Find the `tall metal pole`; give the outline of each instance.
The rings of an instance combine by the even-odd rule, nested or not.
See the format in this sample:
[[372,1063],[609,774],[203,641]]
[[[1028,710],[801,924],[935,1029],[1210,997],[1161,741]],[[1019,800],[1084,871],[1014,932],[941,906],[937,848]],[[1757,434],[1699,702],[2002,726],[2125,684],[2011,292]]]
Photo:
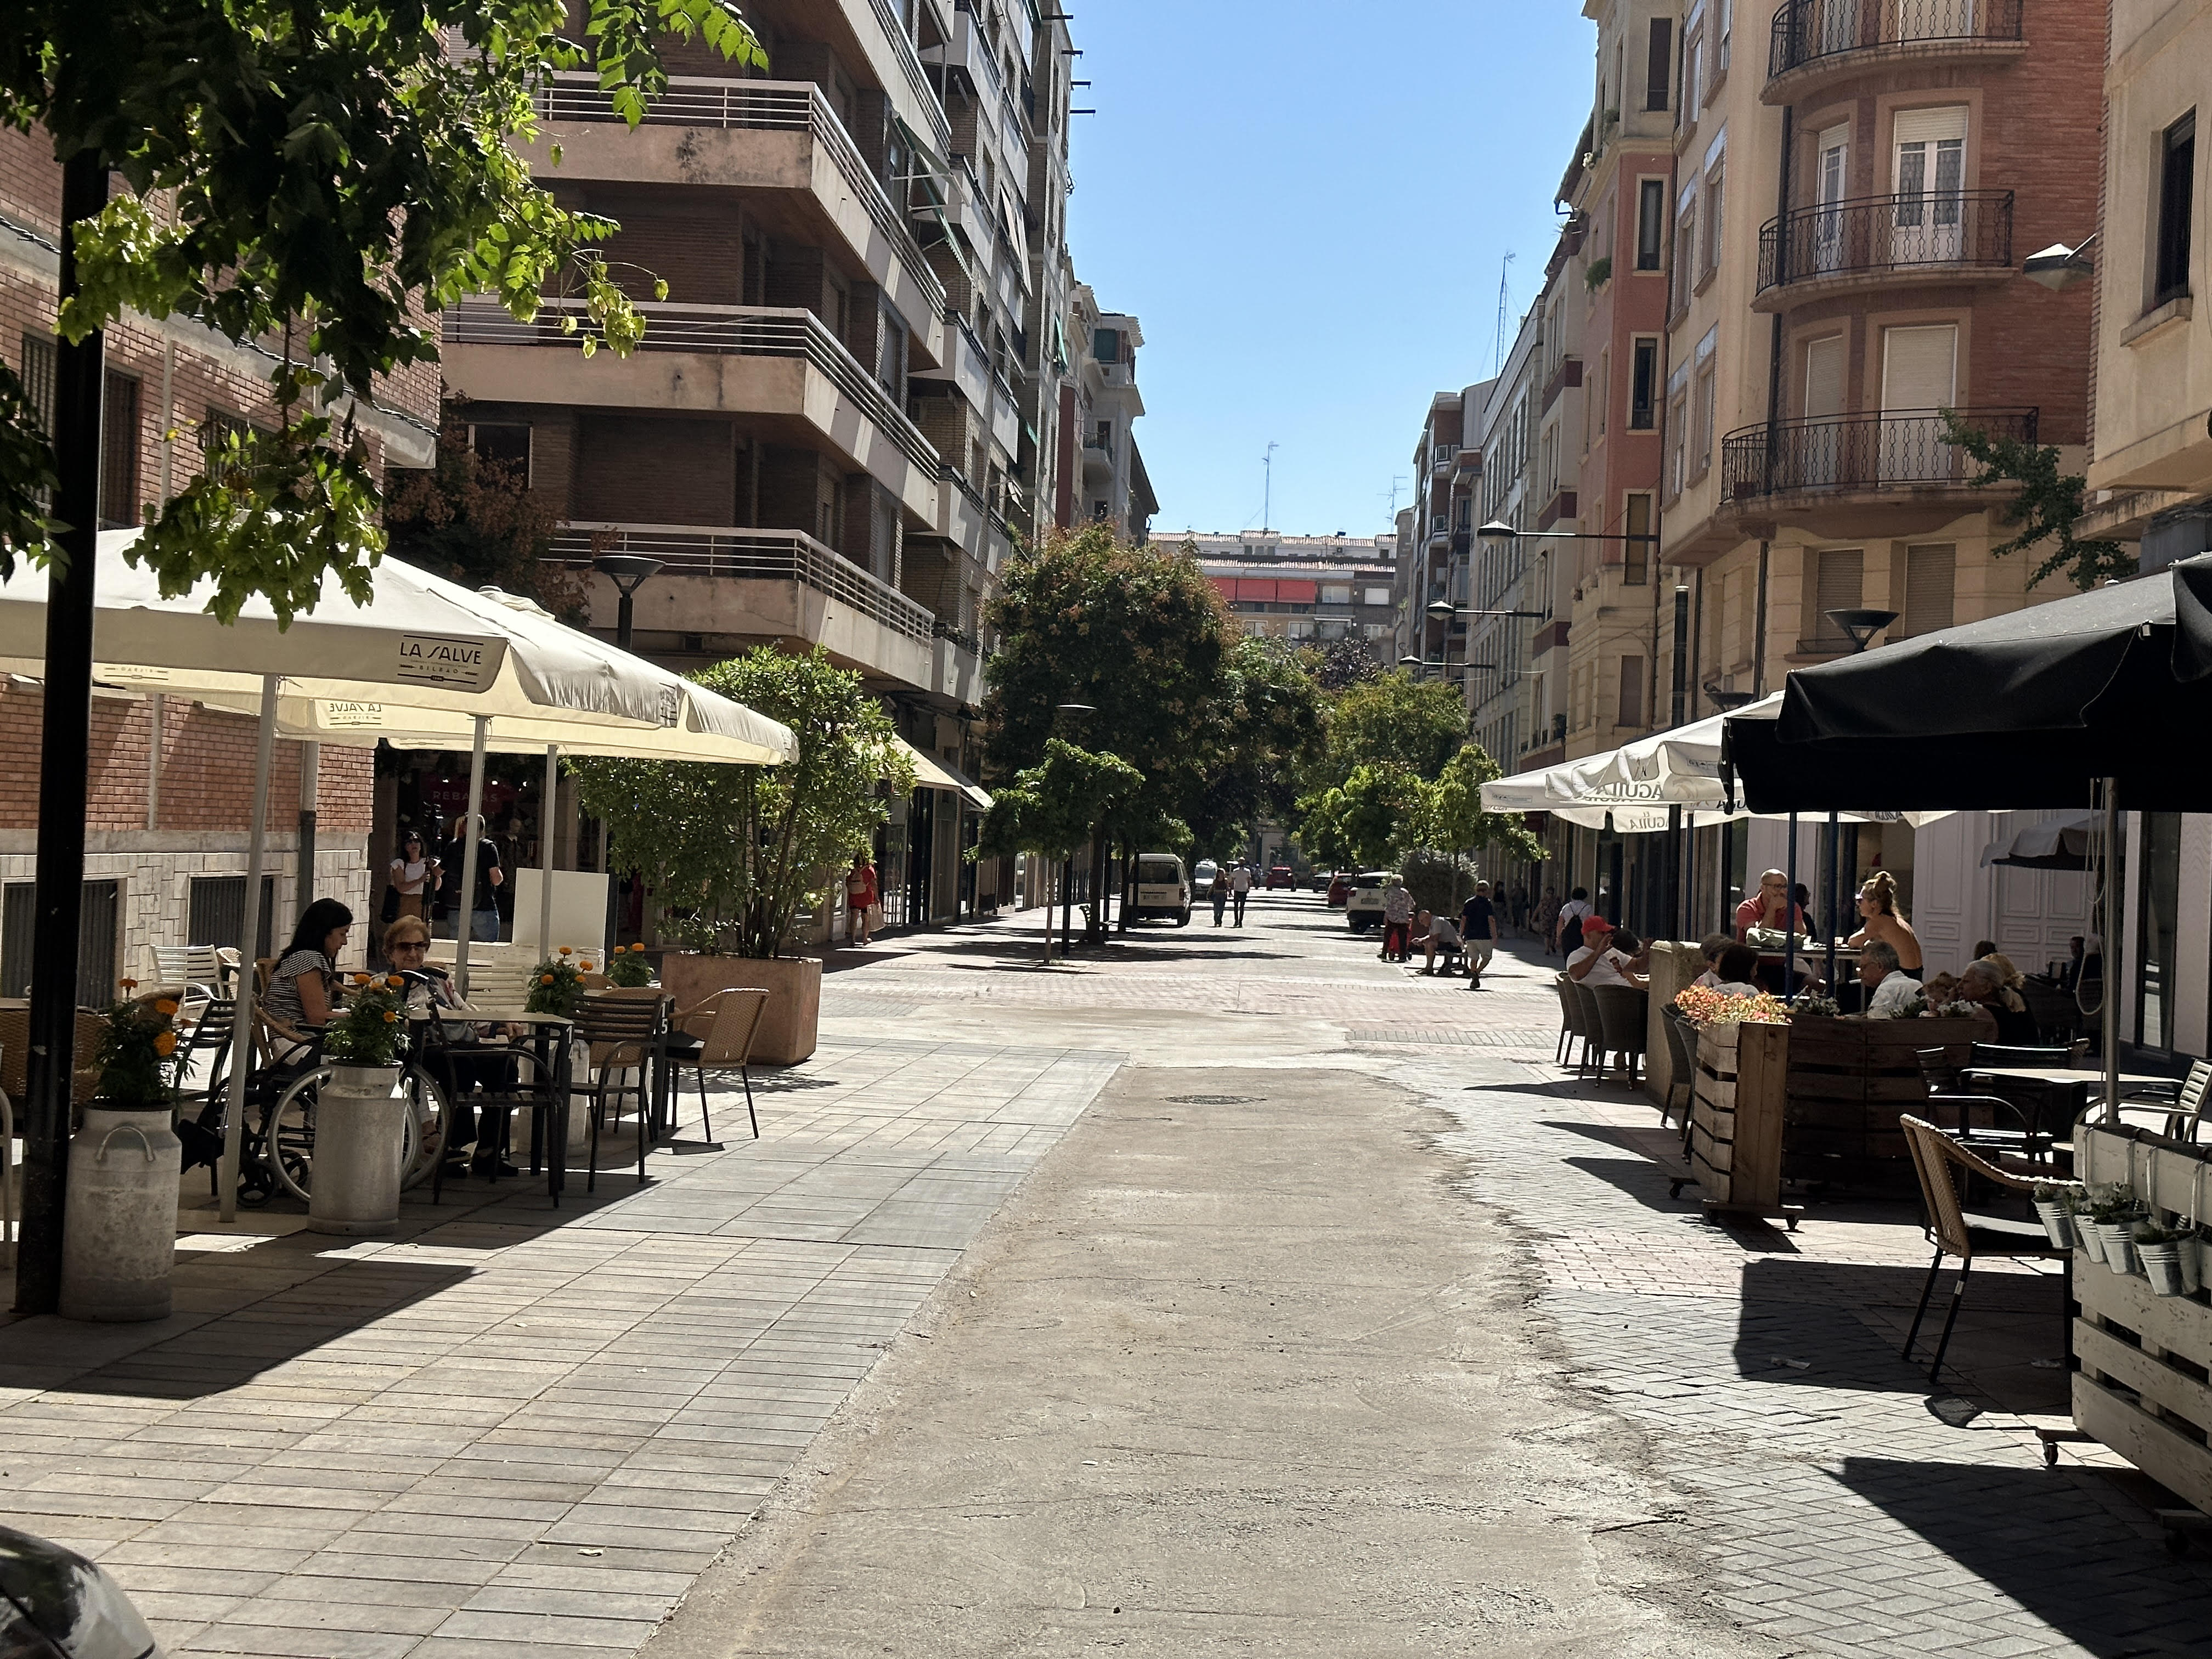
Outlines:
[[1839,814],[1832,811],[1828,814],[1827,841],[1825,865],[1823,909],[1825,935],[1826,939],[1825,975],[1831,996],[1836,989],[1836,930],[1838,923],[1838,861],[1840,851]]
[[241,963],[235,999],[228,1099],[218,1182],[219,1219],[227,1223],[235,1218],[237,1187],[241,1153],[246,1085],[252,1062],[252,1012],[258,988],[256,964],[262,915],[262,882],[266,848],[266,824],[279,677],[264,674],[256,744],[255,776],[240,950]]
[[550,956],[553,947],[551,937],[553,852],[555,815],[557,805],[558,744],[549,744],[546,749],[544,793],[541,806],[541,885],[538,946],[542,958]]
[[2102,930],[2100,1039],[2104,1074],[2104,1115],[2108,1119],[2114,1116],[2118,1098],[2118,1008],[2122,915],[2121,879],[2123,868],[2120,817],[2116,777],[2104,779],[2105,902]]
[[298,822],[295,917],[303,916],[308,905],[314,901],[316,883],[315,868],[320,743],[309,741],[300,744]]
[[[75,344],[64,338],[58,347],[53,447],[57,468],[54,539],[61,556],[50,574],[47,605],[27,1088],[21,1131],[25,1140],[15,1309],[27,1315],[52,1313],[58,1306],[73,1073],[83,866],[101,444],[104,337],[97,331]],[[74,226],[100,213],[108,192],[107,168],[95,151],[83,150],[68,160],[64,171],[59,295],[64,301],[78,292]]]
[[[1783,975],[1784,996],[1794,995],[1795,951],[1794,947],[1796,878],[1798,865],[1798,816],[1793,810],[1788,818],[1788,844],[1785,860],[1788,892],[1784,910],[1785,949]],[[1834,988],[1829,987],[1831,995]]]

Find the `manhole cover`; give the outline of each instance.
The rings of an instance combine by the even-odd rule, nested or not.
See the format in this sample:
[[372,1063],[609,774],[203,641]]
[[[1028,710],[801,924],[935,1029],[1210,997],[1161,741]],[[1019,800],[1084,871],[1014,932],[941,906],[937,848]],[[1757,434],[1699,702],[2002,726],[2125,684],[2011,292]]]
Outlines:
[[1252,1103],[1260,1097],[1233,1095],[1188,1095],[1168,1097],[1168,1103],[1223,1106]]

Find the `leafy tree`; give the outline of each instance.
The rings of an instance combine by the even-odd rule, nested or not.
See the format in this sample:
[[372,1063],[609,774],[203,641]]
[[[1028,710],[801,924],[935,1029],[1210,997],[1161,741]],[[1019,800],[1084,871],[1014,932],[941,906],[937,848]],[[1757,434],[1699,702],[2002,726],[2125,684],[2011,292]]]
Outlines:
[[1413,829],[1413,839],[1420,844],[1449,852],[1498,845],[1511,856],[1538,862],[1545,856],[1541,843],[1528,829],[1522,814],[1491,812],[1482,807],[1480,786],[1502,775],[1502,769],[1480,745],[1468,742],[1446,764],[1439,779],[1425,787],[1422,810]]
[[1342,784],[1303,798],[1297,805],[1300,817],[1299,843],[1315,860],[1370,869],[1385,866],[1416,839],[1429,811],[1428,785],[1403,762],[1386,759],[1356,767]]
[[1103,812],[1141,788],[1143,773],[1116,756],[1091,752],[1057,738],[1048,739],[1044,758],[1036,766],[1024,769],[995,794],[981,826],[977,852],[983,857],[1002,857],[1030,851],[1055,860],[1066,858],[1087,842]]
[[[565,40],[562,0],[13,0],[0,23],[0,119],[50,135],[57,157],[84,176],[120,175],[127,191],[70,228],[78,277],[57,325],[74,343],[132,309],[157,319],[182,315],[231,340],[281,346],[271,380],[282,418],[276,433],[228,436],[198,477],[165,503],[130,556],[154,568],[167,594],[213,577],[215,611],[227,620],[258,592],[286,619],[312,602],[327,571],[359,599],[384,544],[379,495],[352,410],[395,368],[438,359],[436,311],[471,294],[492,292],[518,319],[534,316],[549,287],[581,297],[583,348],[632,349],[644,324],[596,251],[616,226],[565,206],[534,181],[514,142],[536,135],[533,96],[556,70],[593,67],[612,108],[634,126],[666,82],[653,42],[663,32],[703,39],[738,66],[767,63],[732,0],[587,0],[581,44]],[[41,562],[55,556],[40,495],[55,483],[51,449],[15,376],[0,366],[0,574],[20,551]]]
[[799,743],[795,761],[774,769],[694,763],[578,757],[571,763],[585,809],[608,824],[617,860],[643,879],[672,917],[672,931],[696,948],[763,959],[779,956],[799,920],[821,902],[852,854],[866,849],[875,828],[888,817],[887,797],[911,790],[915,776],[889,717],[853,672],[836,668],[819,648],[803,659],[764,647],[694,676],[705,687],[748,705],[792,727]]
[[1219,687],[1194,737],[1208,767],[1203,782],[1188,805],[1188,828],[1198,850],[1206,855],[1225,856],[1262,818],[1286,817],[1295,805],[1297,777],[1321,750],[1322,695],[1311,671],[1311,655],[1265,638],[1246,638],[1230,649]]
[[1424,779],[1436,779],[1465,740],[1467,717],[1462,694],[1455,687],[1438,681],[1420,681],[1401,669],[1351,686],[1335,699],[1327,715],[1327,750],[1312,781],[1324,786],[1343,782],[1358,767],[1391,762]]
[[1060,721],[1059,705],[1078,703],[1096,710],[1065,728],[1092,752],[1118,756],[1139,769],[1143,784],[1111,809],[1116,824],[1128,830],[1185,818],[1212,763],[1193,738],[1204,727],[1219,690],[1227,637],[1225,607],[1189,552],[1134,547],[1116,540],[1108,527],[1092,525],[1007,565],[1005,592],[993,602],[989,621],[1003,641],[987,668],[988,762],[994,776],[1005,779],[1042,759]]
[[519,465],[479,457],[470,447],[465,424],[452,417],[448,410],[434,469],[409,471],[388,494],[385,515],[391,553],[406,562],[473,588],[489,585],[534,597],[573,623],[582,608],[580,585],[569,582],[542,562],[550,550],[558,519],[544,498],[527,489],[525,472]]
[[1334,695],[1380,677],[1382,670],[1371,648],[1364,641],[1347,638],[1311,648],[1310,654],[1314,660],[1313,677],[1324,691]]
[[2118,540],[2077,538],[2075,527],[2085,508],[2086,476],[2061,473],[2058,448],[1992,434],[1966,422],[1954,411],[1944,410],[1945,439],[1977,462],[1982,470],[1969,482],[1977,488],[2010,483],[2019,488],[2001,509],[2006,524],[2021,526],[2018,535],[1990,550],[1993,556],[2002,556],[2056,543],[2029,578],[2030,587],[2062,569],[2078,589],[2087,591],[2106,579],[2135,575],[2139,562]]

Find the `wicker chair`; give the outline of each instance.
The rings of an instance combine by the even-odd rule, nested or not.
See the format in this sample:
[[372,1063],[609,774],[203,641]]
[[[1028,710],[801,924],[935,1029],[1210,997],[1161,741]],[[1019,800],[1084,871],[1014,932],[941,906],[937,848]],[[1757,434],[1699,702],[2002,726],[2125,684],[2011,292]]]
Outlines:
[[1931,1386],[1938,1381],[1972,1262],[1977,1253],[2017,1257],[2064,1258],[2070,1253],[2052,1245],[2041,1224],[1970,1212],[1963,1207],[1961,1184],[1966,1176],[1978,1176],[2008,1191],[2030,1192],[2034,1182],[1996,1167],[1922,1119],[1904,1114],[1899,1119],[1916,1169],[1935,1254],[1901,1356],[1910,1359],[1944,1257],[1949,1254],[1960,1261],[1929,1375]]
[[1558,1042],[1555,1047],[1555,1062],[1565,1066],[1572,1057],[1574,1042],[1584,1036],[1581,1028],[1579,1006],[1565,974],[1555,975],[1553,983],[1559,998],[1561,1007],[1561,1022]]
[[1662,1127],[1674,1109],[1674,1088],[1680,1087],[1685,1091],[1682,1109],[1682,1125],[1686,1142],[1690,1116],[1695,1097],[1696,1066],[1696,1030],[1678,1010],[1670,1005],[1662,1010],[1662,1015],[1673,1072],[1667,1098],[1662,1106]]
[[1626,1063],[1630,1087],[1638,1087],[1639,1068],[1645,1053],[1648,1023],[1648,992],[1631,986],[1602,985],[1583,988],[1595,1001],[1603,1034],[1603,1051],[1620,1056]]

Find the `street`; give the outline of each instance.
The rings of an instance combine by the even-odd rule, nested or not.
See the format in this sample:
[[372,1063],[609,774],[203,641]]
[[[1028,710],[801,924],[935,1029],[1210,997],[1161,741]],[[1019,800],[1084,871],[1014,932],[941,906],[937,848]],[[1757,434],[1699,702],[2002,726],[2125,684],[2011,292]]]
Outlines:
[[[158,1327],[6,1327],[0,1445],[10,1519],[111,1564],[176,1653],[491,1659],[571,1646],[654,1656],[1141,1653],[2143,1654],[2191,1652],[2212,1607],[2212,1574],[2166,1558],[2138,1478],[2100,1449],[2045,1471],[2030,1425],[2063,1418],[2055,1279],[1994,1263],[1979,1271],[1941,1392],[1894,1355],[1925,1261],[1912,1206],[1887,1200],[1817,1206],[1799,1232],[1715,1227],[1666,1192],[1676,1143],[1648,1101],[1553,1066],[1557,1009],[1540,962],[1509,949],[1480,991],[1384,963],[1315,896],[1258,893],[1245,929],[1147,927],[1064,966],[1037,967],[1035,914],[843,953],[826,982],[822,1051],[758,1085],[763,1137],[716,1155],[654,1154],[645,1188],[619,1173],[557,1214],[525,1182],[410,1206],[399,1239],[343,1245],[264,1222],[185,1241],[177,1316]],[[743,1120],[732,1094],[715,1101],[719,1133]]]

